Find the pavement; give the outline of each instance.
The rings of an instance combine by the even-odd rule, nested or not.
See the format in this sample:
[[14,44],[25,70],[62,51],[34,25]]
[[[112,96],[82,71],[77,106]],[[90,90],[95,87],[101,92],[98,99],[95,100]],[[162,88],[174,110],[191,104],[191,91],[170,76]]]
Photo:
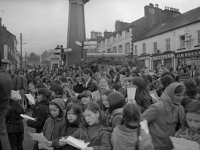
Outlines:
[[[33,144],[34,142],[30,136],[28,132],[35,132],[35,129],[33,128],[28,127],[25,121],[24,124],[24,134],[23,149],[26,150],[33,150]],[[26,113],[27,115],[31,116],[31,110],[27,110]]]

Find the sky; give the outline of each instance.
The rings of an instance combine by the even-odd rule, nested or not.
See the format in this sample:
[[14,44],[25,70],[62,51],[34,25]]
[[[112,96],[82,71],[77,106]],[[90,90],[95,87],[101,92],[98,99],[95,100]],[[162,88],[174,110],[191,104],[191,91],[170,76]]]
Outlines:
[[[69,4],[68,0],[0,0],[0,16],[2,19],[2,23],[7,29],[9,31],[16,36],[18,43],[18,50],[20,50],[19,45],[20,37],[20,33],[22,33],[23,39],[23,55],[26,53],[30,54],[31,52],[35,52],[37,54],[42,54],[45,50],[54,49],[58,45],[63,45],[65,48],[67,45],[67,36],[68,18]],[[144,16],[144,6],[150,3],[159,5],[159,8],[164,9],[166,6],[176,8],[182,13],[198,7],[200,7],[200,3],[199,0],[91,0],[85,4],[85,15],[86,37],[90,38],[91,31],[97,31],[104,32],[105,30],[110,31],[114,31],[115,20],[121,20],[125,22],[132,22]]]

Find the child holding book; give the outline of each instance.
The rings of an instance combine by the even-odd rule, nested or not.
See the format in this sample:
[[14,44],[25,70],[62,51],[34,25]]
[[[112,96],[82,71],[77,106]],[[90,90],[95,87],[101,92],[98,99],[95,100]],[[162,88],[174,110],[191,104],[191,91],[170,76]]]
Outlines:
[[[54,99],[49,103],[50,117],[47,119],[43,128],[43,133],[45,137],[46,137],[48,141],[52,141],[55,140],[60,137],[65,135],[66,123],[64,111],[65,107],[65,103],[62,99],[58,98]],[[57,150],[60,148],[56,148],[53,150]],[[40,148],[40,143],[39,146]]]
[[200,145],[200,101],[196,101],[192,102],[185,106],[187,107],[185,108],[186,114],[186,124],[185,128],[180,129],[176,132],[175,137],[183,138],[189,140],[198,142]]
[[[90,102],[84,107],[83,112],[84,119],[82,124],[80,128],[71,136],[73,137],[82,140],[86,143],[90,142],[87,148],[83,148],[82,150],[101,150],[99,149],[106,150],[111,150],[110,133],[108,129],[103,125],[104,121],[102,114],[102,113],[98,104],[94,102]],[[59,140],[59,145],[62,146],[66,145],[67,143],[67,141],[63,138]]]
[[[82,121],[82,115],[80,106],[76,103],[74,103],[72,102],[68,104],[66,110],[66,129],[64,137],[65,136],[70,136],[76,131],[78,130],[76,129],[79,129],[80,122]],[[58,148],[60,147],[58,142],[59,142],[60,137],[59,139],[58,137],[58,139],[52,142],[50,140],[47,144],[49,145],[47,146],[52,146]],[[75,150],[77,149],[69,145],[64,146],[66,147],[62,147],[62,150]]]

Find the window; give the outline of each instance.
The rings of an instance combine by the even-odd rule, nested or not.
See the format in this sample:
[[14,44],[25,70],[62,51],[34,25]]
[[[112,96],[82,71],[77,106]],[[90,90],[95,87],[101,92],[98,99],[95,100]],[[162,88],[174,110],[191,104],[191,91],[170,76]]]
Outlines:
[[110,43],[110,38],[108,38],[107,41],[107,45],[111,44]]
[[119,45],[118,48],[118,53],[122,53],[122,45]]
[[122,38],[122,33],[121,31],[118,35],[118,40],[121,40]]
[[155,42],[153,43],[154,53],[157,53],[158,48],[157,47],[157,42]]
[[185,35],[181,36],[180,37],[180,48],[185,48]]
[[111,53],[111,49],[107,49],[107,53]]
[[7,60],[8,58],[8,45],[6,44],[4,44],[4,59]]
[[113,36],[113,42],[116,42],[117,41],[116,34]]
[[200,30],[196,32],[198,33],[197,38],[198,44],[200,44]]
[[167,51],[170,50],[170,38],[166,39],[166,49]]
[[116,47],[113,47],[113,53],[114,53],[118,52],[116,51]]
[[126,38],[130,36],[130,33],[128,28],[126,31],[125,29],[125,36]]
[[136,56],[137,54],[137,45],[134,46],[135,54]]
[[125,53],[130,53],[130,43],[129,42],[125,44]]
[[143,49],[143,53],[146,53],[146,43],[143,43],[142,45]]

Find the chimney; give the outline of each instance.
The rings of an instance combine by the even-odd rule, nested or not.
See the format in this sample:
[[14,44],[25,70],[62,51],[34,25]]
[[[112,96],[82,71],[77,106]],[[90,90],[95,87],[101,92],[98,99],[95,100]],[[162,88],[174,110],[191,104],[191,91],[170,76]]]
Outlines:
[[159,5],[157,4],[154,5],[156,6],[154,7],[159,8]]
[[105,37],[112,33],[113,32],[105,31],[104,32],[104,37]]
[[155,14],[155,8],[153,4],[151,3],[148,4],[150,5],[147,5],[144,7],[145,15],[146,16],[150,15]]

